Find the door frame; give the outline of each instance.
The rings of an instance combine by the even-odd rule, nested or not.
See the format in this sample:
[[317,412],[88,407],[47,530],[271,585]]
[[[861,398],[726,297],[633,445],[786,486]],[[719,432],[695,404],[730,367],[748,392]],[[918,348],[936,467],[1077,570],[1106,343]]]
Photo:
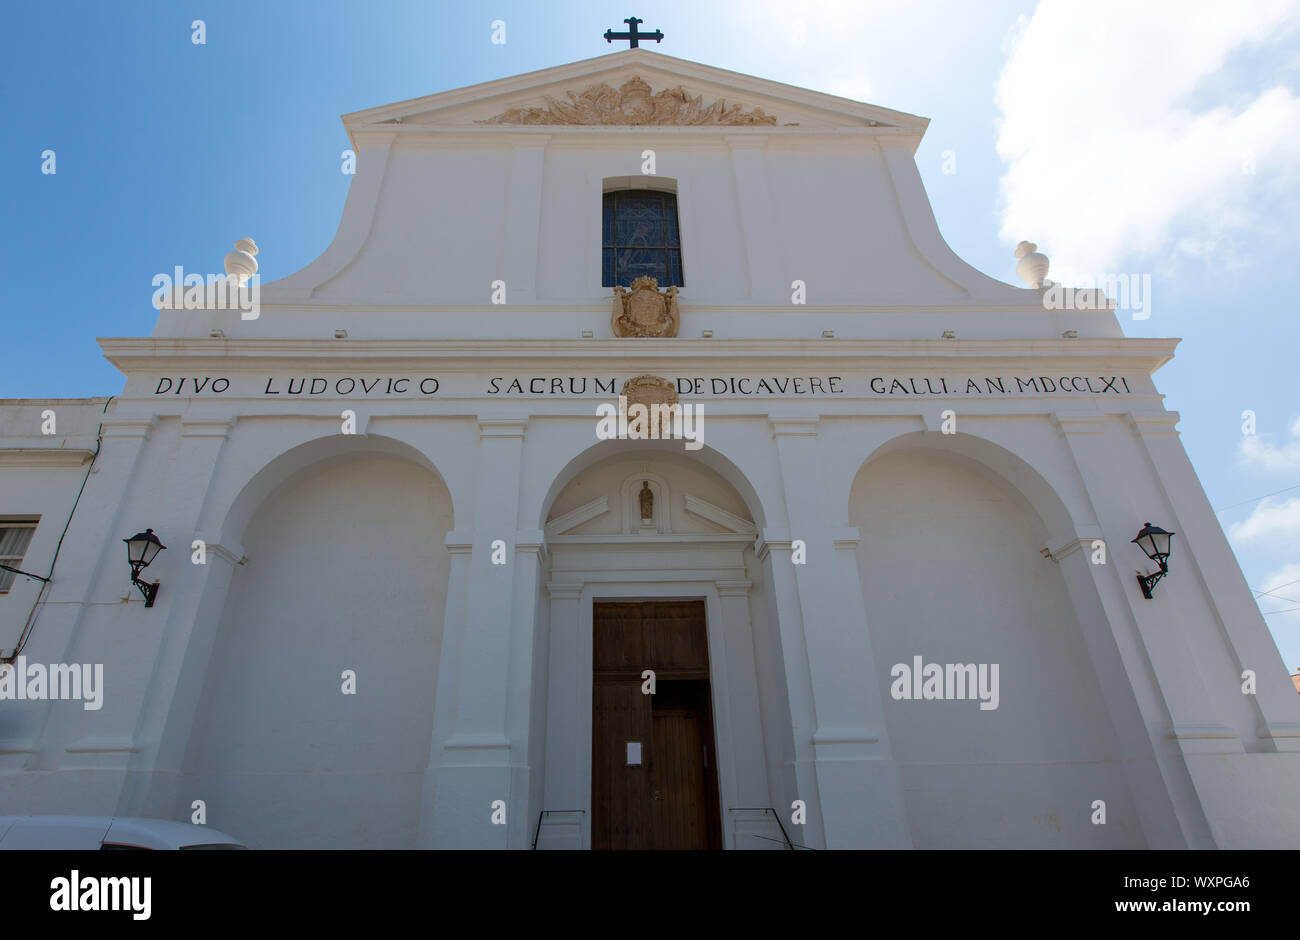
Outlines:
[[579,686],[579,707],[583,716],[579,724],[577,750],[580,762],[579,775],[584,812],[582,816],[582,848],[591,849],[593,699],[594,607],[597,602],[665,601],[670,600],[704,600],[705,627],[709,656],[709,688],[713,714],[714,756],[717,766],[719,804],[718,809],[723,849],[734,848],[726,807],[738,805],[729,690],[727,681],[726,652],[722,624],[722,607],[716,585],[712,582],[588,582],[583,584],[579,600],[577,675]]

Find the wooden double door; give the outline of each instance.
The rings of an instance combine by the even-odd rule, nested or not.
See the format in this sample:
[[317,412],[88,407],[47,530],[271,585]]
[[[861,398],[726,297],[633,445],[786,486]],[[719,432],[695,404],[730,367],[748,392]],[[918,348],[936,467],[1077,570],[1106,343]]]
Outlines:
[[[704,601],[654,601],[650,602],[596,602],[594,610],[592,801],[592,847],[596,849],[721,849],[720,816]],[[654,692],[646,692],[645,670],[654,671]]]

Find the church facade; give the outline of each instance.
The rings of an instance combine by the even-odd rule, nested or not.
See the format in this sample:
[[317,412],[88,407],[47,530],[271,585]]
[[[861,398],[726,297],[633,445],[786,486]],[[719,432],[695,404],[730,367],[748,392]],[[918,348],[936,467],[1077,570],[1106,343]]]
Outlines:
[[[928,122],[914,116],[629,48],[603,57],[344,116],[357,165],[337,235],[316,262],[260,290],[252,310],[169,294],[152,336],[99,340],[127,382],[113,399],[0,402],[0,560],[21,571],[0,584],[0,648],[13,665],[0,689],[0,806],[5,811],[201,818],[256,848],[1300,848],[1300,702],[1152,380],[1177,341],[1125,338],[1113,308],[1047,309],[1044,258],[1025,245],[1026,288],[977,273],[943,242],[913,158]],[[1174,533],[1165,576],[1151,588],[1134,577],[1159,570],[1133,539],[1147,522]],[[149,529],[166,546],[139,576],[157,595],[133,587],[122,540]],[[256,245],[243,239],[229,265],[251,272]]]

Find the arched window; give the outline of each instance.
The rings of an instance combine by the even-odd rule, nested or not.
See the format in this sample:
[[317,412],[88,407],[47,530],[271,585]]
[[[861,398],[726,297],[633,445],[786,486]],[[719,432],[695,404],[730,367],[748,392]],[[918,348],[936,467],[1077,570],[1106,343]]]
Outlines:
[[655,277],[660,287],[683,286],[683,280],[676,197],[671,193],[641,189],[605,192],[603,202],[602,285],[609,287],[616,285],[629,286],[636,277],[646,276]]

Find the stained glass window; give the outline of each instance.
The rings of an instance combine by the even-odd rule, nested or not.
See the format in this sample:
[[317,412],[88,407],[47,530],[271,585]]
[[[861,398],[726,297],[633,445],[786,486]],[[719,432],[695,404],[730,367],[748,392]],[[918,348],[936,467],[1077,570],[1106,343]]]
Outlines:
[[676,199],[674,194],[647,190],[605,192],[603,204],[602,245],[602,286],[612,287],[616,284],[628,287],[635,278],[645,276],[655,277],[660,287],[683,286],[683,279]]

